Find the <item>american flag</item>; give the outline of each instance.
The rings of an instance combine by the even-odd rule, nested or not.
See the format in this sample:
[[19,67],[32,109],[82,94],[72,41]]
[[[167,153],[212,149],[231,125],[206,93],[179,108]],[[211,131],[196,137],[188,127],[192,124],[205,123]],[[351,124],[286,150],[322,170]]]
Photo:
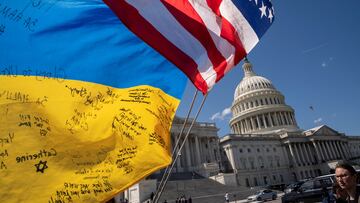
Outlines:
[[270,0],[103,0],[116,14],[130,30],[182,70],[190,79],[197,88],[205,94],[228,72],[248,54],[259,41],[259,40],[274,21],[274,10]]

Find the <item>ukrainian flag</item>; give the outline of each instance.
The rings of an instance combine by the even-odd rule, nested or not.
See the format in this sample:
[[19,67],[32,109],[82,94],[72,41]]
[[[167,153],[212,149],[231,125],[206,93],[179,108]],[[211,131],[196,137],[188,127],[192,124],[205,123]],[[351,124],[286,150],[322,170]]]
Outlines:
[[170,127],[185,86],[186,78],[179,70],[127,30],[109,8],[101,0],[0,0],[0,196],[0,202],[103,202],[155,171],[168,165],[171,161],[170,152]]

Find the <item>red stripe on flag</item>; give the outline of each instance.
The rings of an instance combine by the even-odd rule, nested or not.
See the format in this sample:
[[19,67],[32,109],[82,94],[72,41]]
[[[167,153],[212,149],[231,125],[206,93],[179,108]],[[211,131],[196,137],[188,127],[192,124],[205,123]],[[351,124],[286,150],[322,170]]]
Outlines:
[[221,37],[222,37],[235,47],[235,54],[234,63],[235,65],[241,61],[247,54],[244,48],[237,32],[231,23],[224,18],[222,18]]
[[222,22],[221,31],[221,37],[222,37],[235,47],[235,54],[234,63],[235,65],[241,61],[247,54],[241,41],[239,38],[238,34],[233,25],[223,17],[221,16],[220,9],[220,5],[222,2],[222,0],[206,0],[208,5],[217,16],[221,17]]
[[197,68],[195,61],[179,49],[167,39],[151,24],[144,18],[139,14],[138,10],[123,0],[103,0],[129,29],[139,37],[182,70],[191,80],[198,89],[205,94],[209,90],[206,82],[201,76]]
[[180,24],[200,42],[206,50],[210,60],[213,64],[213,68],[217,74],[216,82],[224,76],[224,72],[227,65],[226,59],[222,55],[217,48],[205,24],[195,9],[191,5],[188,0],[160,0],[164,5]]
[[216,15],[220,17],[221,16],[219,6],[220,8],[220,5],[222,1],[223,0],[206,0],[206,1],[208,5]]

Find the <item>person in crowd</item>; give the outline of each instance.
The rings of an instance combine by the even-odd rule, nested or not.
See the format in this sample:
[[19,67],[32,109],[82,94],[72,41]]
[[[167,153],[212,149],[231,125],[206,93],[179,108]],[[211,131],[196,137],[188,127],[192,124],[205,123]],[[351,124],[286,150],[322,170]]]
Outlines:
[[227,191],[224,196],[225,200],[226,203],[230,202],[229,201],[229,195]]
[[335,174],[336,182],[334,188],[334,192],[336,196],[336,202],[339,203],[357,203],[359,202],[360,188],[357,184],[359,179],[356,170],[349,163],[345,162],[341,162],[336,165],[335,170]]
[[327,190],[329,189],[324,185],[322,188],[322,203],[335,203],[336,201],[335,197],[332,191],[331,190]]
[[153,193],[155,192],[151,192],[150,196],[151,202],[153,199],[155,194]]

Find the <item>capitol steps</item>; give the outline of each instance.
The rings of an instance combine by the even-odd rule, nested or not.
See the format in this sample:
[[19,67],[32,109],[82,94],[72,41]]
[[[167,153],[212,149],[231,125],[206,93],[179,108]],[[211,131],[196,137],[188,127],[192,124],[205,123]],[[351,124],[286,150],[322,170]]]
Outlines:
[[180,198],[183,195],[185,195],[187,199],[191,197],[194,203],[215,203],[224,202],[224,196],[227,191],[232,199],[243,199],[252,194],[253,192],[249,188],[245,187],[240,187],[226,186],[219,183],[213,180],[202,178],[204,179],[180,180],[172,181],[168,181],[168,182],[160,199],[159,203],[163,203],[166,199],[168,203],[175,202],[176,198]]

